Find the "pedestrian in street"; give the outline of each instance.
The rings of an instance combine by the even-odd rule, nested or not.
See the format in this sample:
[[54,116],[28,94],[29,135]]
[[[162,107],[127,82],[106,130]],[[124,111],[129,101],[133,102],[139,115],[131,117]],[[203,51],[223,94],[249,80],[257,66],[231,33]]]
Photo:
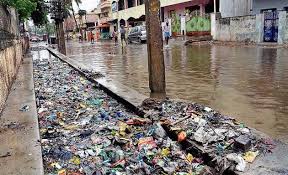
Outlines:
[[116,28],[115,27],[112,35],[115,41],[115,46],[117,44],[118,40],[118,33]]
[[79,32],[78,37],[80,44],[82,41],[82,36]]
[[90,32],[91,44],[94,44],[94,36],[92,31]]
[[126,35],[126,31],[124,27],[124,25],[121,25],[120,33],[121,37],[121,43],[123,48],[123,41],[124,39],[126,46],[127,44]]
[[166,43],[167,46],[169,44],[170,32],[170,27],[168,22],[166,22],[166,25],[164,27],[164,35]]

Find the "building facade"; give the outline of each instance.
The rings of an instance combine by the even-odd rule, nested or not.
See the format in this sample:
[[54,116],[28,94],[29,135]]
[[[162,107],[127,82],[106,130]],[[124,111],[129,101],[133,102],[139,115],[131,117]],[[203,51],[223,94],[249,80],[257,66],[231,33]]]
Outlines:
[[[252,42],[257,43],[268,42],[282,44],[288,44],[288,4],[288,0],[257,0],[245,1],[243,0],[243,4],[238,4],[238,2],[229,0],[231,2],[235,2],[237,4],[229,4],[230,6],[235,7],[241,6],[242,11],[233,10],[225,8],[226,10],[221,11],[221,3],[228,0],[220,0],[220,14],[211,14],[211,28],[213,39],[223,41],[229,41]],[[250,7],[250,12],[247,11]]]
[[[163,25],[168,22],[171,27],[171,32],[172,36],[182,36],[180,35],[197,36],[210,35],[211,31],[210,13],[213,13],[214,11],[218,11],[219,3],[214,6],[214,1],[212,0],[203,0],[183,1],[185,2],[163,0],[161,5],[162,13],[162,19]],[[220,1],[215,1],[216,3]]]
[[[252,11],[252,1],[254,0],[220,0],[220,8],[221,16],[225,18],[227,17],[231,17],[242,16],[251,15]],[[263,0],[259,0],[261,1]]]
[[[97,14],[95,13],[97,12],[92,11],[83,16],[81,16],[77,14],[75,16],[78,27],[83,30],[94,30],[96,27],[99,19]],[[66,32],[71,32],[76,31],[76,25],[75,20],[73,16],[69,16],[71,17],[66,18],[64,22],[64,28]]]
[[97,27],[97,29],[100,33],[100,39],[109,39],[110,37],[110,35],[113,30],[113,25],[111,25],[111,15],[112,17],[111,1],[109,0],[100,0],[100,1],[97,7],[97,14],[99,19]]
[[[171,33],[173,36],[190,35],[203,35],[210,34],[210,17],[209,13],[214,12],[214,7],[217,12],[219,9],[219,0],[161,0],[161,15],[162,25],[164,25],[168,22],[171,27]],[[145,9],[144,0],[114,0],[111,5],[112,13],[112,20],[116,28],[118,28],[122,25],[127,26],[145,25]],[[214,2],[218,3],[214,6]]]
[[288,0],[252,0],[253,14],[258,14],[266,10],[272,10],[283,11],[288,11]]

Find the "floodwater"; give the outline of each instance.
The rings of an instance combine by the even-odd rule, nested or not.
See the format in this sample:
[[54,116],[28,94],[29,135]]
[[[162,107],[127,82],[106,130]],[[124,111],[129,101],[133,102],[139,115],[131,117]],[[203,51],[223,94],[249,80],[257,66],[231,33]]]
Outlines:
[[[164,48],[166,71],[167,97],[187,100],[207,105],[219,111],[224,114],[234,117],[248,125],[266,133],[271,136],[278,138],[287,142],[288,138],[288,49],[279,49],[258,47],[206,46],[184,46],[184,42],[173,40],[168,48]],[[83,63],[88,68],[92,68],[103,73],[108,77],[118,81],[140,92],[149,96],[148,79],[148,73],[147,48],[145,44],[133,44],[129,45],[122,50],[120,46],[116,46],[111,42],[99,42],[94,44],[70,42],[67,47],[68,56]]]

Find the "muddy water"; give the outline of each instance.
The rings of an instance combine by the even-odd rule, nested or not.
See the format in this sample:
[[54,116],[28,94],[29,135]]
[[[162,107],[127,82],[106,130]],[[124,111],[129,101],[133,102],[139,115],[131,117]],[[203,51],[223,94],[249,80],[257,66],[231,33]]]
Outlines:
[[[258,47],[201,46],[184,46],[182,41],[172,41],[169,48],[164,49],[166,69],[167,93],[169,97],[193,101],[210,106],[218,110],[227,115],[233,116],[248,125],[287,142],[288,138],[288,49],[273,49]],[[144,94],[149,95],[148,80],[148,73],[146,45],[135,44],[129,45],[123,49],[110,42],[101,42],[93,45],[86,43],[81,44],[73,43],[68,43],[68,55],[74,59],[82,62],[85,66],[104,73],[109,77],[135,89]]]

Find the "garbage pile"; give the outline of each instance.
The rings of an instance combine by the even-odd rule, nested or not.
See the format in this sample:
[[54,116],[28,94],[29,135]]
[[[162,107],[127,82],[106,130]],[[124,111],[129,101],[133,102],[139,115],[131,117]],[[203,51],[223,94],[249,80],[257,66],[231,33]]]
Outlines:
[[[185,175],[208,174],[214,174],[213,169],[203,164],[203,160],[199,157],[196,157],[189,153],[182,151],[177,141],[172,141],[167,135],[160,123],[152,121],[146,118],[141,118],[135,115],[84,78],[66,64],[53,57],[51,60],[34,60],[34,72],[35,88],[40,129],[42,150],[45,174],[54,175],[102,175],[167,174]],[[208,137],[200,138],[202,142],[212,139]]]
[[205,159],[205,164],[213,165],[217,174],[223,174],[226,170],[244,172],[248,163],[253,163],[257,156],[258,156],[262,153],[272,152],[275,145],[272,139],[266,138],[261,138],[249,128],[242,123],[238,123],[235,119],[222,115],[208,107],[193,103],[178,102],[169,100],[165,100],[161,102],[152,99],[148,99],[143,102],[142,108],[147,112],[147,117],[162,121],[162,125],[165,126],[167,133],[174,135],[174,139],[186,146],[189,147],[187,151],[194,149],[194,154],[207,155],[210,157]]

